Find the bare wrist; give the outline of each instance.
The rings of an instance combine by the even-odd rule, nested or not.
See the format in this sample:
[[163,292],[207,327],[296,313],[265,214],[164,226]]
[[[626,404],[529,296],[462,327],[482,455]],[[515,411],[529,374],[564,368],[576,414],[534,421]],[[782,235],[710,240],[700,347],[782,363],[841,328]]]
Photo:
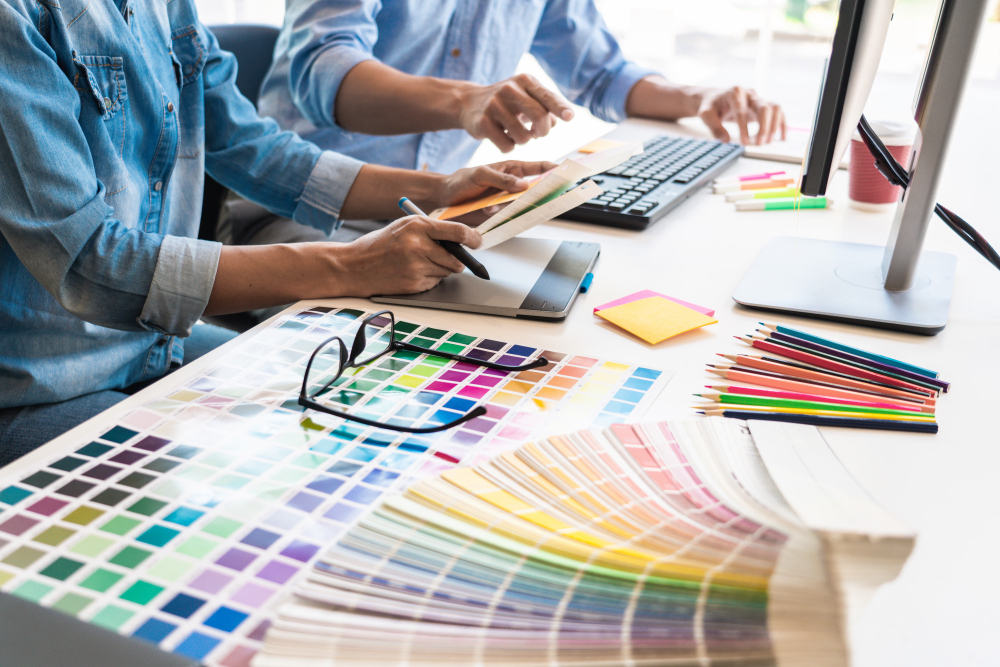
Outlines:
[[631,89],[626,101],[626,111],[629,116],[668,120],[674,120],[698,115],[704,95],[711,89],[700,87],[678,85],[671,83],[661,76],[653,75],[640,80]]

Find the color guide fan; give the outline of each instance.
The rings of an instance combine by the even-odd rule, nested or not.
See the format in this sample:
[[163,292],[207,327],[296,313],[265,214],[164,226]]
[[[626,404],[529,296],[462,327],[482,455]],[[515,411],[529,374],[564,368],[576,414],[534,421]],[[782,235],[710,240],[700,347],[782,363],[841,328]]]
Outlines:
[[543,354],[552,364],[513,376],[466,364],[398,351],[341,379],[337,399],[344,408],[378,420],[417,425],[446,422],[478,403],[487,406],[487,414],[452,431],[417,437],[352,424],[320,413],[304,412],[296,401],[306,360],[318,343],[333,334],[351,332],[362,312],[317,306],[285,315],[246,339],[197,375],[180,373],[157,386],[170,388],[145,405],[108,412],[115,417],[85,440],[71,433],[45,448],[30,462],[7,466],[0,481],[0,589],[211,665],[243,667],[255,656],[278,603],[324,548],[388,492],[460,462],[479,462],[539,435],[583,423],[602,425],[640,418],[670,375],[650,368],[551,351],[398,321],[396,333],[420,345],[513,365]]

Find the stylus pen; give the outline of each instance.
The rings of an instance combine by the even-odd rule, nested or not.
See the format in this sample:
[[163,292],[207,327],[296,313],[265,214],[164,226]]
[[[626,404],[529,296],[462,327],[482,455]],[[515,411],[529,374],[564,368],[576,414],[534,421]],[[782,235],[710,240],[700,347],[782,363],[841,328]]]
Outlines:
[[[490,280],[489,274],[486,268],[478,261],[460,244],[456,242],[445,240],[436,240],[442,247],[455,257],[473,273],[477,277],[486,280]],[[402,197],[398,202],[398,206],[405,212],[410,215],[416,215],[427,216],[415,204],[406,197]]]

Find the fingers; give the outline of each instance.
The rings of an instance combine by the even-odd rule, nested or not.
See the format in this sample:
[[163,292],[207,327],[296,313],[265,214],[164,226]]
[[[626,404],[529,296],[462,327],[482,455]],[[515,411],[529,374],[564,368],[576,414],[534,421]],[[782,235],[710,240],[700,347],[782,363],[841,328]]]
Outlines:
[[781,135],[781,140],[784,141],[787,139],[787,124],[785,115],[783,109],[779,108],[779,112]]
[[412,217],[427,226],[422,231],[429,238],[435,240],[444,240],[453,241],[474,249],[478,248],[482,243],[482,236],[476,231],[463,224],[454,222],[437,220],[425,217],[414,216]]
[[504,153],[510,152],[516,145],[507,135],[502,127],[491,119],[484,117],[480,127],[482,137],[476,137],[489,139],[494,145]]
[[504,173],[522,177],[527,176],[531,176],[547,172],[557,167],[557,164],[549,161],[535,161],[531,162],[515,160],[509,160],[488,165],[491,168]]
[[730,141],[730,135],[723,125],[721,116],[715,105],[711,105],[698,113],[701,119],[712,133],[714,137],[720,141],[727,143]]
[[522,105],[517,105],[512,97],[516,95],[524,96],[523,92],[510,92],[510,88],[504,87],[499,94],[488,103],[486,116],[505,130],[508,138],[516,144],[525,144],[533,138],[532,134],[520,119],[517,107]]
[[733,99],[735,119],[739,127],[741,144],[749,144],[750,138],[748,125],[749,121],[749,113],[747,92],[738,85],[729,91]]
[[515,77],[527,93],[539,103],[545,110],[561,120],[568,121],[573,120],[574,112],[568,103],[555,93],[547,89],[535,78],[526,74],[522,74]]
[[497,170],[490,166],[481,166],[474,169],[472,175],[472,180],[474,184],[484,189],[495,188],[510,192],[515,192],[523,190],[528,187],[528,182],[514,174],[506,173]]
[[775,117],[771,106],[767,104],[757,106],[755,110],[758,122],[758,131],[754,139],[754,143],[758,145],[769,142],[771,136],[773,136]]

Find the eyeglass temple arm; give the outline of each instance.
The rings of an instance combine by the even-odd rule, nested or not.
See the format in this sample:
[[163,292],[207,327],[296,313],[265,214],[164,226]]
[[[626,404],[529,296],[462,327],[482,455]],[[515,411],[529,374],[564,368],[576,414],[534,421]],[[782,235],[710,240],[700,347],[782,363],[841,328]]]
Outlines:
[[499,364],[461,355],[452,354],[415,345],[401,341],[395,341],[395,345],[398,349],[441,357],[453,360],[460,361],[492,369],[512,372],[528,370],[548,365],[550,363],[545,357],[541,357],[529,363],[517,366]]
[[434,427],[414,428],[402,427],[376,421],[339,411],[323,406],[304,395],[300,394],[298,404],[304,407],[345,419],[346,420],[393,431],[420,434],[434,433],[449,429],[488,413],[484,406],[477,406],[467,414],[454,421]]

